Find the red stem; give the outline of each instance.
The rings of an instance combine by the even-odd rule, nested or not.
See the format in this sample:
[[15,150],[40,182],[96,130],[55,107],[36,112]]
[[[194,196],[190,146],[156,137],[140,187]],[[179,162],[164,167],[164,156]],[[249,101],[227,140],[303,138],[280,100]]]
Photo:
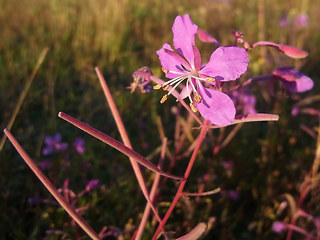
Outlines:
[[11,133],[6,129],[4,131],[5,134],[16,149],[20,155],[26,163],[47,189],[51,194],[66,211],[72,218],[91,238],[95,240],[99,240],[100,238],[95,232],[86,222],[74,209],[73,207],[64,200],[64,198],[58,191],[50,181],[41,171],[26,152],[24,150]]
[[[117,126],[123,142],[125,146],[131,149],[132,149],[132,146],[126,130],[118,110],[111,93],[105,80],[99,68],[97,66],[95,69],[98,76],[99,81],[105,96],[108,103],[113,116]],[[158,221],[161,222],[161,219],[152,203],[152,200],[150,199],[148,191],[144,180],[141,171],[137,162],[134,158],[129,158],[129,159],[137,179],[139,185],[141,190],[149,205],[153,211]]]
[[186,170],[184,175],[184,179],[182,180],[181,181],[179,187],[175,196],[165,216],[162,221],[159,225],[152,239],[156,240],[161,231],[161,228],[165,225],[176,205],[181,196],[183,196],[183,190],[185,186],[187,180],[194,164],[197,155],[202,143],[206,136],[206,134],[208,130],[209,121],[205,120],[202,126],[202,128],[198,138],[197,144],[194,150]]

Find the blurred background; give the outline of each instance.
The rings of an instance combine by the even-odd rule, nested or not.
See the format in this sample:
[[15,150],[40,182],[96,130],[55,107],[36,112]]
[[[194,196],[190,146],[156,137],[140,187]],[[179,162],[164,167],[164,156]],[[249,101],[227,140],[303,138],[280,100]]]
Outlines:
[[[161,144],[157,124],[160,115],[172,151],[173,145],[175,115],[171,113],[176,102],[171,98],[164,105],[159,104],[161,92],[152,91],[145,94],[131,94],[128,87],[132,81],[132,73],[140,67],[149,66],[155,75],[163,77],[156,52],[166,42],[172,44],[172,25],[177,15],[189,14],[193,22],[214,36],[223,45],[233,45],[232,29],[243,32],[245,41],[252,43],[262,40],[296,46],[309,52],[309,56],[302,60],[292,60],[274,49],[260,47],[251,51],[248,72],[238,81],[243,81],[249,77],[270,73],[277,66],[292,65],[314,80],[315,86],[312,90],[297,96],[289,95],[279,88],[274,97],[269,94],[267,85],[254,85],[251,90],[257,98],[256,110],[260,112],[279,114],[280,122],[245,124],[229,144],[216,155],[213,150],[221,131],[212,131],[200,155],[187,187],[188,191],[194,192],[204,184],[206,190],[221,187],[225,192],[213,196],[199,199],[184,199],[178,206],[166,227],[177,237],[191,230],[198,222],[216,218],[215,223],[203,239],[285,239],[285,233],[273,233],[272,224],[277,220],[288,221],[289,210],[281,215],[277,214],[279,204],[284,201],[283,194],[288,193],[295,199],[299,199],[299,187],[313,165],[319,116],[306,114],[291,115],[292,107],[301,99],[315,96],[319,93],[320,35],[319,29],[320,15],[320,2],[316,0],[290,0],[286,1],[266,0],[193,0],[189,1],[147,0],[136,1],[124,0],[50,0],[0,0],[0,110],[0,128],[5,129],[41,52],[48,47],[48,52],[30,88],[12,127],[12,132],[36,163],[40,165],[57,187],[67,186],[77,193],[88,187],[87,193],[78,198],[77,207],[86,206],[84,217],[98,233],[103,226],[107,226],[110,236],[104,239],[129,238],[139,222],[145,203],[128,160],[125,156],[80,131],[57,117],[59,111],[65,112],[91,125],[115,138],[120,139],[93,67],[99,66],[107,81],[126,126],[135,150],[156,163],[159,156],[154,152]],[[66,213],[52,202],[52,198],[21,159],[7,140],[0,154],[0,239],[89,239],[79,230],[75,231]],[[169,180],[164,186],[159,200],[160,213],[164,214],[175,192],[176,185]],[[320,207],[316,204],[320,198],[319,188],[305,203],[305,209],[314,216],[320,216]],[[215,47],[209,44],[200,43],[197,38],[203,58],[208,60]],[[175,175],[182,174],[188,161],[187,157],[179,160],[174,170]],[[153,235],[155,221],[146,226],[145,240]],[[197,135],[198,130],[190,130],[189,142],[185,142],[185,150]],[[302,221],[300,226],[309,231],[312,227],[308,221]],[[151,184],[152,178],[149,171],[145,171],[147,184]],[[89,187],[90,180],[99,179],[99,184]],[[319,109],[319,102],[311,102],[311,108]],[[80,144],[83,149],[76,148],[80,137]],[[226,128],[225,136],[233,128]]]

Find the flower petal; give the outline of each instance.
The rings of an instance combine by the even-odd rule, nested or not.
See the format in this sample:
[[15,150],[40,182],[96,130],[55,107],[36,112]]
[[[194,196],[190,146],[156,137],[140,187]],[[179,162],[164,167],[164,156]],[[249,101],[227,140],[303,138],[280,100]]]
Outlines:
[[283,86],[289,91],[292,92],[299,92],[299,93],[307,91],[313,88],[313,84],[314,86],[313,80],[306,76],[301,73],[301,76],[296,79],[296,81],[282,81]]
[[176,53],[177,54],[173,54],[171,53],[175,53],[169,44],[165,43],[161,49],[156,52],[158,54],[162,67],[163,67],[168,70],[168,73],[166,73],[166,77],[171,79],[176,77],[181,76],[181,74],[171,73],[169,72],[172,71],[186,73],[187,71],[183,69],[184,68],[180,65],[185,65],[186,63],[186,61],[180,56]]
[[192,87],[188,81],[187,85],[188,83],[188,87],[186,86],[183,88],[179,95],[177,100],[179,100],[179,101],[184,99],[189,96],[192,92],[193,91]]
[[238,47],[218,47],[212,54],[209,61],[201,71],[201,74],[212,77],[219,81],[227,81],[234,80],[238,78],[247,70],[248,62],[249,62],[248,55],[245,49]]
[[220,43],[212,36],[207,32],[202,29],[198,29],[197,33],[199,38],[202,42],[210,43],[214,43],[218,48],[220,45]]
[[201,102],[197,104],[195,103],[197,108],[202,116],[213,124],[221,126],[225,126],[231,124],[234,119],[236,111],[233,101],[231,100],[229,96],[219,91],[203,87],[201,84],[198,84],[198,91],[202,98]]
[[176,49],[181,55],[185,57],[192,67],[193,65],[194,67],[194,55],[192,45],[196,44],[195,43],[195,36],[197,33],[198,26],[193,23],[190,18],[188,14],[187,14],[183,16],[177,16],[174,23],[172,28],[173,34],[173,39],[174,45]]

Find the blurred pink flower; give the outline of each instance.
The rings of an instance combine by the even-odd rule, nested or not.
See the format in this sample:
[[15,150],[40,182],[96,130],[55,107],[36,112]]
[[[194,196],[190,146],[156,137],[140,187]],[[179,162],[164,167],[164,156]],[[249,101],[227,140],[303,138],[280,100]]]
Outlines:
[[41,170],[45,170],[51,168],[52,166],[52,162],[50,160],[46,159],[45,159],[41,161],[38,165]]
[[233,91],[231,97],[237,107],[237,112],[241,112],[243,114],[255,114],[256,112],[255,108],[256,102],[256,97],[253,95],[249,93],[242,91]]
[[99,180],[98,179],[94,179],[90,181],[89,180],[88,184],[87,184],[85,189],[87,190],[85,191],[90,191],[95,188],[97,188],[99,184]]
[[[189,98],[192,110],[196,112],[198,110],[202,116],[213,124],[221,126],[227,125],[233,122],[236,111],[233,103],[229,96],[215,89],[203,87],[203,84],[209,83],[214,88],[218,88],[220,82],[231,81],[240,77],[247,69],[248,61],[248,55],[244,48],[236,47],[219,47],[213,52],[207,64],[201,65],[201,56],[198,49],[195,44],[195,36],[198,31],[198,26],[193,23],[188,15],[181,16],[177,16],[172,28],[173,32],[173,42],[177,52],[174,51],[169,44],[165,43],[161,49],[157,51],[162,67],[162,69],[165,73],[167,78],[171,79],[161,86],[154,86],[159,89],[161,87],[166,91],[171,84],[172,88],[161,100],[162,104],[177,86],[184,81],[186,81],[186,85],[180,94],[179,99]],[[193,92],[193,97],[190,96]]]
[[309,22],[308,19],[308,15],[304,13],[305,14],[301,14],[297,16],[296,17],[294,21],[295,26],[298,27],[304,27],[308,26]]
[[314,84],[312,79],[311,79],[300,72],[296,70],[292,67],[281,67],[271,71],[274,76],[274,78],[281,81],[283,85],[288,91],[293,92],[304,92],[309,90],[312,89]]
[[275,221],[272,226],[273,231],[277,233],[279,233],[286,229],[287,227],[288,226],[284,223],[279,221]]
[[84,138],[76,138],[73,143],[73,145],[75,149],[79,154],[83,154],[85,150],[85,142]]
[[283,28],[287,26],[288,24],[288,16],[287,15],[283,15],[281,18],[280,23],[279,21],[279,26]]

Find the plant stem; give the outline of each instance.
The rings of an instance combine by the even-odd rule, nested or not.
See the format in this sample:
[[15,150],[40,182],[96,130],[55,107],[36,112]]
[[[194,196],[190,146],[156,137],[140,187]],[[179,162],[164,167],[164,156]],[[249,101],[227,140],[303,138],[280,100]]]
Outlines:
[[[8,124],[6,128],[9,130],[10,130],[13,124],[25,98],[35,77],[49,50],[49,48],[47,47],[43,49],[32,71],[31,75],[28,80],[27,80],[24,88],[20,96],[12,114]],[[6,139],[6,135],[3,135],[3,136],[0,142],[0,152],[2,149]]]
[[62,196],[50,181],[41,171],[36,165],[26,152],[24,150],[14,137],[9,131],[10,130],[5,129],[4,132],[10,141],[14,146],[22,158],[43,184],[52,195],[59,203],[72,218],[93,240],[98,240],[100,239],[93,229],[89,226],[86,222],[74,209],[74,208],[67,203]]
[[[150,212],[151,206],[150,202],[148,202],[145,208],[143,216],[141,221],[135,238],[133,239],[137,240],[140,240],[142,236],[142,234]],[[154,199],[156,192],[157,192],[160,179],[160,174],[156,173],[150,192],[150,198],[153,203]],[[163,162],[165,157],[165,153],[167,145],[167,139],[168,138],[164,137],[162,145],[161,152],[160,160],[158,165],[159,169],[162,169]]]
[[202,125],[202,128],[200,132],[196,146],[193,152],[190,160],[184,175],[184,179],[182,180],[181,181],[176,194],[165,216],[162,221],[159,225],[152,239],[155,240],[157,239],[159,234],[160,234],[161,228],[161,227],[165,225],[177,203],[181,196],[183,196],[183,190],[185,186],[187,180],[189,176],[195,161],[197,155],[202,143],[206,136],[208,129],[209,123],[208,119],[207,121],[206,119]]
[[[111,93],[105,80],[99,68],[97,66],[95,69],[101,86],[115,121],[124,145],[132,150],[132,146],[126,130],[118,110]],[[130,157],[129,158],[129,159],[137,179],[139,185],[141,190],[149,205],[153,211],[158,221],[161,222],[161,219],[151,200],[144,180],[141,171],[137,162],[134,158]],[[162,228],[163,232],[165,231]]]

